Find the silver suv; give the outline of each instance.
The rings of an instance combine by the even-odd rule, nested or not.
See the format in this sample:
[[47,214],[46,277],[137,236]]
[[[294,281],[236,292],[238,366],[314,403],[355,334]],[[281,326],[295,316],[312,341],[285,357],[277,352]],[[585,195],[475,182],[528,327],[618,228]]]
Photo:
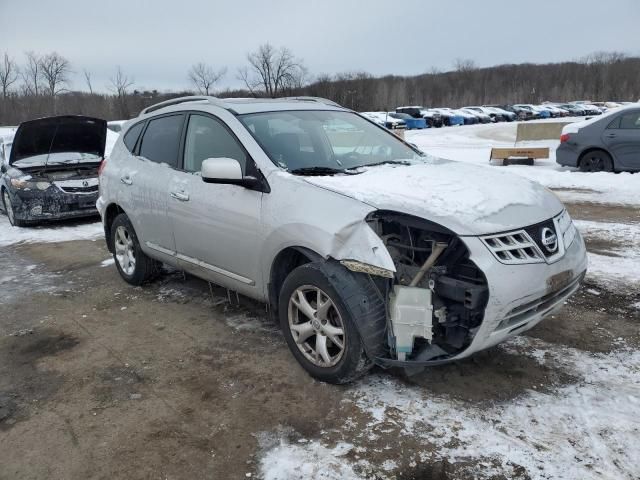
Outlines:
[[383,366],[421,367],[462,358],[529,329],[558,308],[577,288],[587,269],[584,243],[559,199],[536,183],[499,171],[429,157],[368,119],[326,100],[306,97],[271,100],[186,97],[151,106],[125,125],[115,148],[101,170],[98,206],[104,225],[107,243],[123,279],[137,286],[154,277],[162,262],[268,304],[298,362],[314,377],[332,383],[346,383],[367,371],[374,363]]

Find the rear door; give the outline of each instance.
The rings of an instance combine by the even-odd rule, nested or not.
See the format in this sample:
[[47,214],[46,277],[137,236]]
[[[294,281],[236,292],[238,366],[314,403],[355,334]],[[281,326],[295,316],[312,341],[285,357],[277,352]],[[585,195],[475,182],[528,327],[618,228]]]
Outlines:
[[139,170],[134,178],[124,178],[123,183],[132,183],[139,196],[139,206],[134,225],[143,244],[163,256],[173,257],[175,253],[175,242],[171,224],[168,217],[169,187],[172,177],[176,174],[178,165],[181,138],[185,115],[178,113],[155,117],[149,120],[139,143],[137,159],[141,162]]
[[613,120],[604,131],[602,141],[613,156],[616,164],[616,168],[636,170],[640,170],[640,110],[631,110],[623,113]]
[[173,176],[169,186],[169,213],[175,237],[178,260],[182,267],[214,282],[244,293],[251,292],[260,278],[259,255],[261,240],[261,201],[263,193],[235,185],[205,183],[200,175],[202,161],[211,158],[232,158],[238,160],[245,175],[258,175],[254,162],[229,128],[219,118],[203,113],[191,113],[188,119],[184,141],[182,170]]

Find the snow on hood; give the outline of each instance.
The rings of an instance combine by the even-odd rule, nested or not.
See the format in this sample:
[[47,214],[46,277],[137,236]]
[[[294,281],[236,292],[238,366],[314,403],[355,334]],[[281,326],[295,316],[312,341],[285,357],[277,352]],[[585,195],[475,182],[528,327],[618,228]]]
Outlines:
[[408,166],[386,165],[364,168],[361,174],[311,177],[305,177],[306,181],[320,187],[349,196],[379,209],[402,212],[433,221],[461,235],[476,235],[500,232],[535,224],[548,219],[562,211],[563,206],[556,196],[540,184],[509,173],[442,159],[431,158],[425,162]]

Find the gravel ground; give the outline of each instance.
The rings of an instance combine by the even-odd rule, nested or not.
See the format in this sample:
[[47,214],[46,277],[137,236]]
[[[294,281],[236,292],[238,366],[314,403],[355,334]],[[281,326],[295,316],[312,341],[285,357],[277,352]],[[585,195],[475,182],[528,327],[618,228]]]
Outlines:
[[[561,312],[515,340],[458,363],[431,369],[409,378],[400,372],[376,370],[355,385],[338,387],[315,382],[294,362],[277,327],[268,319],[263,306],[241,297],[239,303],[218,288],[211,293],[206,283],[171,270],[143,289],[129,286],[120,279],[101,238],[49,243],[14,243],[2,247],[0,257],[0,479],[61,478],[193,479],[198,478],[376,478],[399,479],[524,478],[638,478],[637,412],[640,405],[638,361],[640,298],[637,288],[620,288],[591,277]],[[596,205],[571,204],[571,213],[586,223],[636,220],[638,210],[621,206],[605,210]],[[618,255],[619,239],[588,236],[588,248],[602,255]],[[92,228],[80,223],[81,236]]]

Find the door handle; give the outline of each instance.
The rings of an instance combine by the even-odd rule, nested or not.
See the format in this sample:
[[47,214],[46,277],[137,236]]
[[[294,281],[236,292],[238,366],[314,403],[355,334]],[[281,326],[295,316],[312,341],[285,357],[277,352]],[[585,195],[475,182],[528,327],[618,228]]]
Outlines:
[[171,197],[180,201],[188,201],[189,199],[189,195],[185,193],[181,192],[171,192]]
[[606,134],[606,137],[609,138],[615,138],[616,136],[616,134],[614,133],[613,133]]
[[132,185],[133,181],[133,179],[132,178],[128,176],[121,177],[121,183],[122,183],[126,185]]

